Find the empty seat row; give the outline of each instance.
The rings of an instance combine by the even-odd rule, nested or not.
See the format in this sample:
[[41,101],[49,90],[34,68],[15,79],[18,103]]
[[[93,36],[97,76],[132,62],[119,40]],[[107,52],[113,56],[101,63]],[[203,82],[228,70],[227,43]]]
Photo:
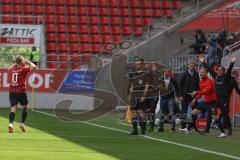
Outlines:
[[[174,1],[166,0],[130,0],[132,1],[126,0],[76,0],[66,0],[66,4],[64,0],[49,0],[43,1],[45,0],[13,0],[15,1],[9,0],[2,0],[2,4],[11,4],[12,1],[14,5],[22,5],[20,4],[27,5],[31,5],[33,4],[39,6],[45,5],[50,6],[62,6],[66,5],[68,7],[76,6],[81,7],[112,7],[129,8],[127,7],[134,8],[169,8],[175,6],[178,4],[182,3],[181,2],[180,0],[172,0]],[[178,5],[177,6],[176,9],[180,8],[180,6]]]

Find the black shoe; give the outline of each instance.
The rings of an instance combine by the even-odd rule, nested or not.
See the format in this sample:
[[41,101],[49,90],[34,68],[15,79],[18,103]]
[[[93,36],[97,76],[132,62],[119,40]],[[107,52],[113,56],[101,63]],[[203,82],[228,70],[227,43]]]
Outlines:
[[176,132],[175,128],[173,128],[169,131],[172,133]]
[[202,132],[204,135],[210,135],[209,131],[205,130]]
[[145,131],[141,131],[141,135],[145,135]]
[[229,129],[228,134],[228,136],[231,136],[232,134],[232,129]]
[[132,135],[138,135],[138,132],[137,131],[133,131],[129,134]]
[[159,128],[158,131],[159,132],[164,132],[164,129],[163,128]]

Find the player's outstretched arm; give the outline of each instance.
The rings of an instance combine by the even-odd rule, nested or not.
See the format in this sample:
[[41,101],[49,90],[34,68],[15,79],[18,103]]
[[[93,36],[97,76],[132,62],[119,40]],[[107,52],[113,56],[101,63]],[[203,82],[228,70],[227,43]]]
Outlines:
[[24,59],[25,64],[29,66],[30,70],[34,70],[37,69],[37,66],[33,63],[26,59]]

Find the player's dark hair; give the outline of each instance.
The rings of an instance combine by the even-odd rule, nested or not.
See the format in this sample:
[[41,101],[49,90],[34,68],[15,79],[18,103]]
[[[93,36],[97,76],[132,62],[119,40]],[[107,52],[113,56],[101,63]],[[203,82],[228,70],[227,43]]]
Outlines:
[[23,59],[23,57],[21,56],[17,56],[15,61],[17,65],[18,64],[22,64],[21,63]]
[[142,58],[138,58],[137,57],[136,62],[141,61],[139,62],[144,62],[144,59]]
[[218,66],[217,70],[218,68],[222,68],[225,73],[225,67],[222,66]]

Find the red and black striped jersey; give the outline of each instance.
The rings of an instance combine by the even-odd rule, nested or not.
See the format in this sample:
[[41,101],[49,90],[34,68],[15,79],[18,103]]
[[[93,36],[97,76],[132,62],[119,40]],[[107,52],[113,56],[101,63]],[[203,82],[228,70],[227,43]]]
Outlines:
[[26,79],[27,73],[30,72],[30,68],[26,68],[25,66],[12,65],[14,66],[11,66],[8,70],[8,80],[10,85],[9,90],[11,92],[18,93],[22,93],[26,91],[25,83]]

